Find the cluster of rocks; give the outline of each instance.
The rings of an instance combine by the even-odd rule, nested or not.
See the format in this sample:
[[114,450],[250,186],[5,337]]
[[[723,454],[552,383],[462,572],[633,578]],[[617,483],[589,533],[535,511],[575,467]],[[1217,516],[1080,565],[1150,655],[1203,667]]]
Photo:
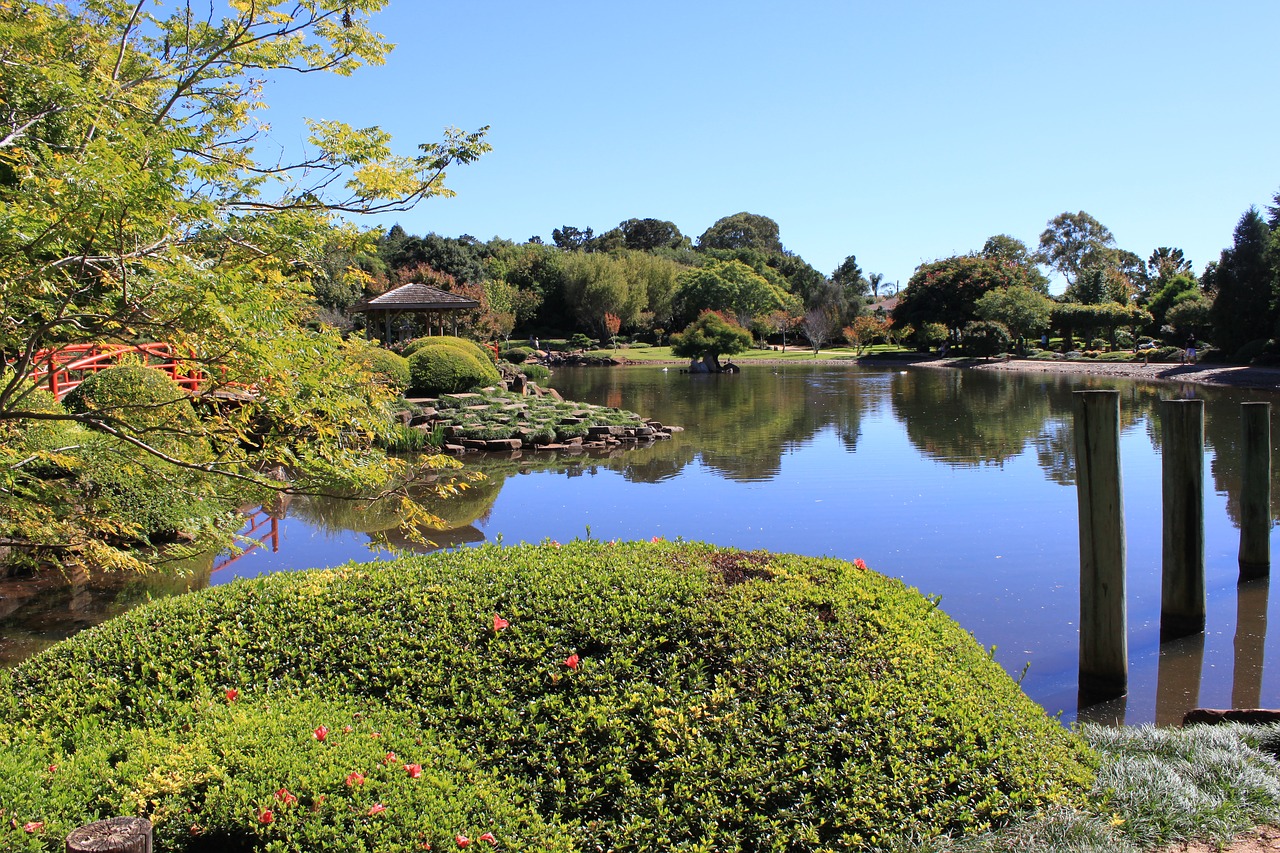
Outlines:
[[535,362],[543,364],[549,367],[564,366],[618,366],[630,363],[627,359],[615,356],[590,355],[583,351],[570,352],[537,350],[535,354]]
[[[426,433],[442,429],[444,437],[443,452],[459,455],[472,452],[505,452],[529,450],[557,452],[597,451],[638,446],[669,438],[683,428],[636,416],[635,422],[620,425],[597,423],[600,408],[582,404],[556,418],[554,427],[544,419],[540,424],[530,423],[529,405],[511,397],[492,398],[491,394],[502,390],[522,397],[547,398],[549,405],[566,402],[556,389],[545,389],[518,375],[504,379],[500,385],[480,392],[443,395],[439,400],[421,400],[419,412],[402,411],[398,416],[403,424]],[[511,425],[513,436],[505,438],[481,438],[473,435],[487,426],[494,424]],[[559,438],[564,432],[585,433]],[[464,423],[457,423],[459,413],[463,413]],[[472,412],[474,421],[465,415]],[[447,400],[447,406],[438,405]]]

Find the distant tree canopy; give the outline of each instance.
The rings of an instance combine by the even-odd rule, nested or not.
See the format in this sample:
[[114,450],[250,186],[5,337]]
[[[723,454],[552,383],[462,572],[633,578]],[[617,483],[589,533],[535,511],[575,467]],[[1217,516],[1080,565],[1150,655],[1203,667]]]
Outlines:
[[682,273],[678,279],[675,302],[678,317],[685,318],[696,316],[700,311],[719,311],[735,317],[742,326],[752,318],[782,308],[786,302],[787,291],[757,273],[749,266],[738,260],[711,260],[705,266]]
[[1060,272],[1072,285],[1086,268],[1106,265],[1108,251],[1114,248],[1114,238],[1111,232],[1095,218],[1081,210],[1076,213],[1065,212],[1051,219],[1039,239],[1039,260]]
[[1277,287],[1280,283],[1280,247],[1275,244],[1271,227],[1256,208],[1250,208],[1240,219],[1233,233],[1233,246],[1223,250],[1217,264],[1205,273],[1204,282],[1206,288],[1216,293],[1211,313],[1215,343],[1230,357],[1251,341],[1268,339],[1276,335]]
[[958,334],[966,324],[978,318],[976,304],[983,294],[998,288],[1021,287],[1036,289],[1032,278],[1024,268],[998,259],[974,255],[963,255],[923,264],[917,269],[900,295],[893,316],[895,324],[912,326],[918,329],[929,323],[941,323]]
[[783,247],[779,237],[779,226],[775,221],[768,217],[746,212],[741,212],[720,219],[711,226],[699,237],[698,244],[699,249],[755,249],[768,253],[783,253]]

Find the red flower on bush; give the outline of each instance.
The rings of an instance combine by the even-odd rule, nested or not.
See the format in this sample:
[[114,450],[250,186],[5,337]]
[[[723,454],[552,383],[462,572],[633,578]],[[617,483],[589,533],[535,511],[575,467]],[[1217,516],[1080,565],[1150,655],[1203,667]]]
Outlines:
[[56,764],[49,764],[47,770],[48,773],[53,774],[57,772],[58,768]]
[[479,840],[484,841],[494,846],[497,846],[497,841],[494,835],[489,832],[487,832],[479,836]]
[[659,536],[655,536],[651,538],[651,543],[659,543],[663,541],[663,537]]
[[386,810],[386,806],[380,803],[376,803],[371,806],[367,812],[368,816],[374,816]]
[[353,731],[353,727],[350,725],[345,725],[343,728],[343,732],[346,733],[350,733]]
[[348,787],[353,787],[359,785],[363,785],[365,781],[365,777],[357,771],[353,771],[346,778],[345,782]]
[[326,740],[329,730],[326,726],[322,725],[313,730],[313,735],[317,741],[323,742]]
[[415,779],[420,777],[422,773],[422,769],[421,764],[405,764],[404,768],[408,776]]
[[228,703],[235,702],[239,696],[239,691],[234,688],[227,688],[225,691],[225,696]]
[[388,752],[385,757],[383,763],[386,765],[390,765],[398,760],[396,754],[393,752]]
[[275,799],[282,804],[287,806],[296,804],[299,801],[295,795],[288,791],[287,787],[282,787],[274,793]]
[[471,843],[470,839],[465,836],[461,835],[455,835],[455,842],[459,848],[466,848]]
[[864,571],[867,570],[867,564],[860,558],[854,559],[854,565],[856,569]]
[[269,809],[264,809],[259,812],[258,819],[259,823],[265,825],[271,824],[274,820],[274,813]]
[[564,666],[572,670],[578,670],[580,663],[580,657],[575,653],[569,656],[564,662]]
[[42,830],[45,824],[41,821],[32,821],[24,824],[22,828],[27,833],[34,833]]
[[493,616],[493,628],[495,632],[499,632],[509,627],[510,622],[499,615],[495,613]]

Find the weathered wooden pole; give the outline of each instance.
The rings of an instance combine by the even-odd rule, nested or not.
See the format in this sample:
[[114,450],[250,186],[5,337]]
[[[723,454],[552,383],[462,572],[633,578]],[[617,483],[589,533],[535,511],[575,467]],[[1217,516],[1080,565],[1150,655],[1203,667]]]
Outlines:
[[1073,395],[1075,456],[1079,513],[1080,571],[1080,623],[1079,700],[1082,707],[1126,694],[1128,683],[1125,542],[1119,451],[1119,391],[1075,391]]
[[1241,581],[1268,576],[1270,567],[1271,485],[1270,402],[1242,403],[1242,464],[1241,521],[1239,564]]
[[151,822],[145,819],[132,817],[116,817],[87,825],[73,831],[67,838],[65,844],[66,853],[153,853],[153,828]]
[[1206,608],[1204,541],[1203,463],[1204,447],[1204,401],[1197,399],[1183,400],[1162,400],[1160,404],[1162,431],[1163,553],[1160,639],[1162,643],[1204,631]]

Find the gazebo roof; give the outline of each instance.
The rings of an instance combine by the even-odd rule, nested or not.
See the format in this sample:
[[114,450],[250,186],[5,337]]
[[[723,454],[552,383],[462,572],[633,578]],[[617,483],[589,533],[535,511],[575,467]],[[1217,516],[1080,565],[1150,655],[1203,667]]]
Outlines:
[[478,302],[423,283],[410,283],[394,289],[371,299],[365,300],[352,308],[357,312],[386,311],[424,311],[463,310],[479,308]]

